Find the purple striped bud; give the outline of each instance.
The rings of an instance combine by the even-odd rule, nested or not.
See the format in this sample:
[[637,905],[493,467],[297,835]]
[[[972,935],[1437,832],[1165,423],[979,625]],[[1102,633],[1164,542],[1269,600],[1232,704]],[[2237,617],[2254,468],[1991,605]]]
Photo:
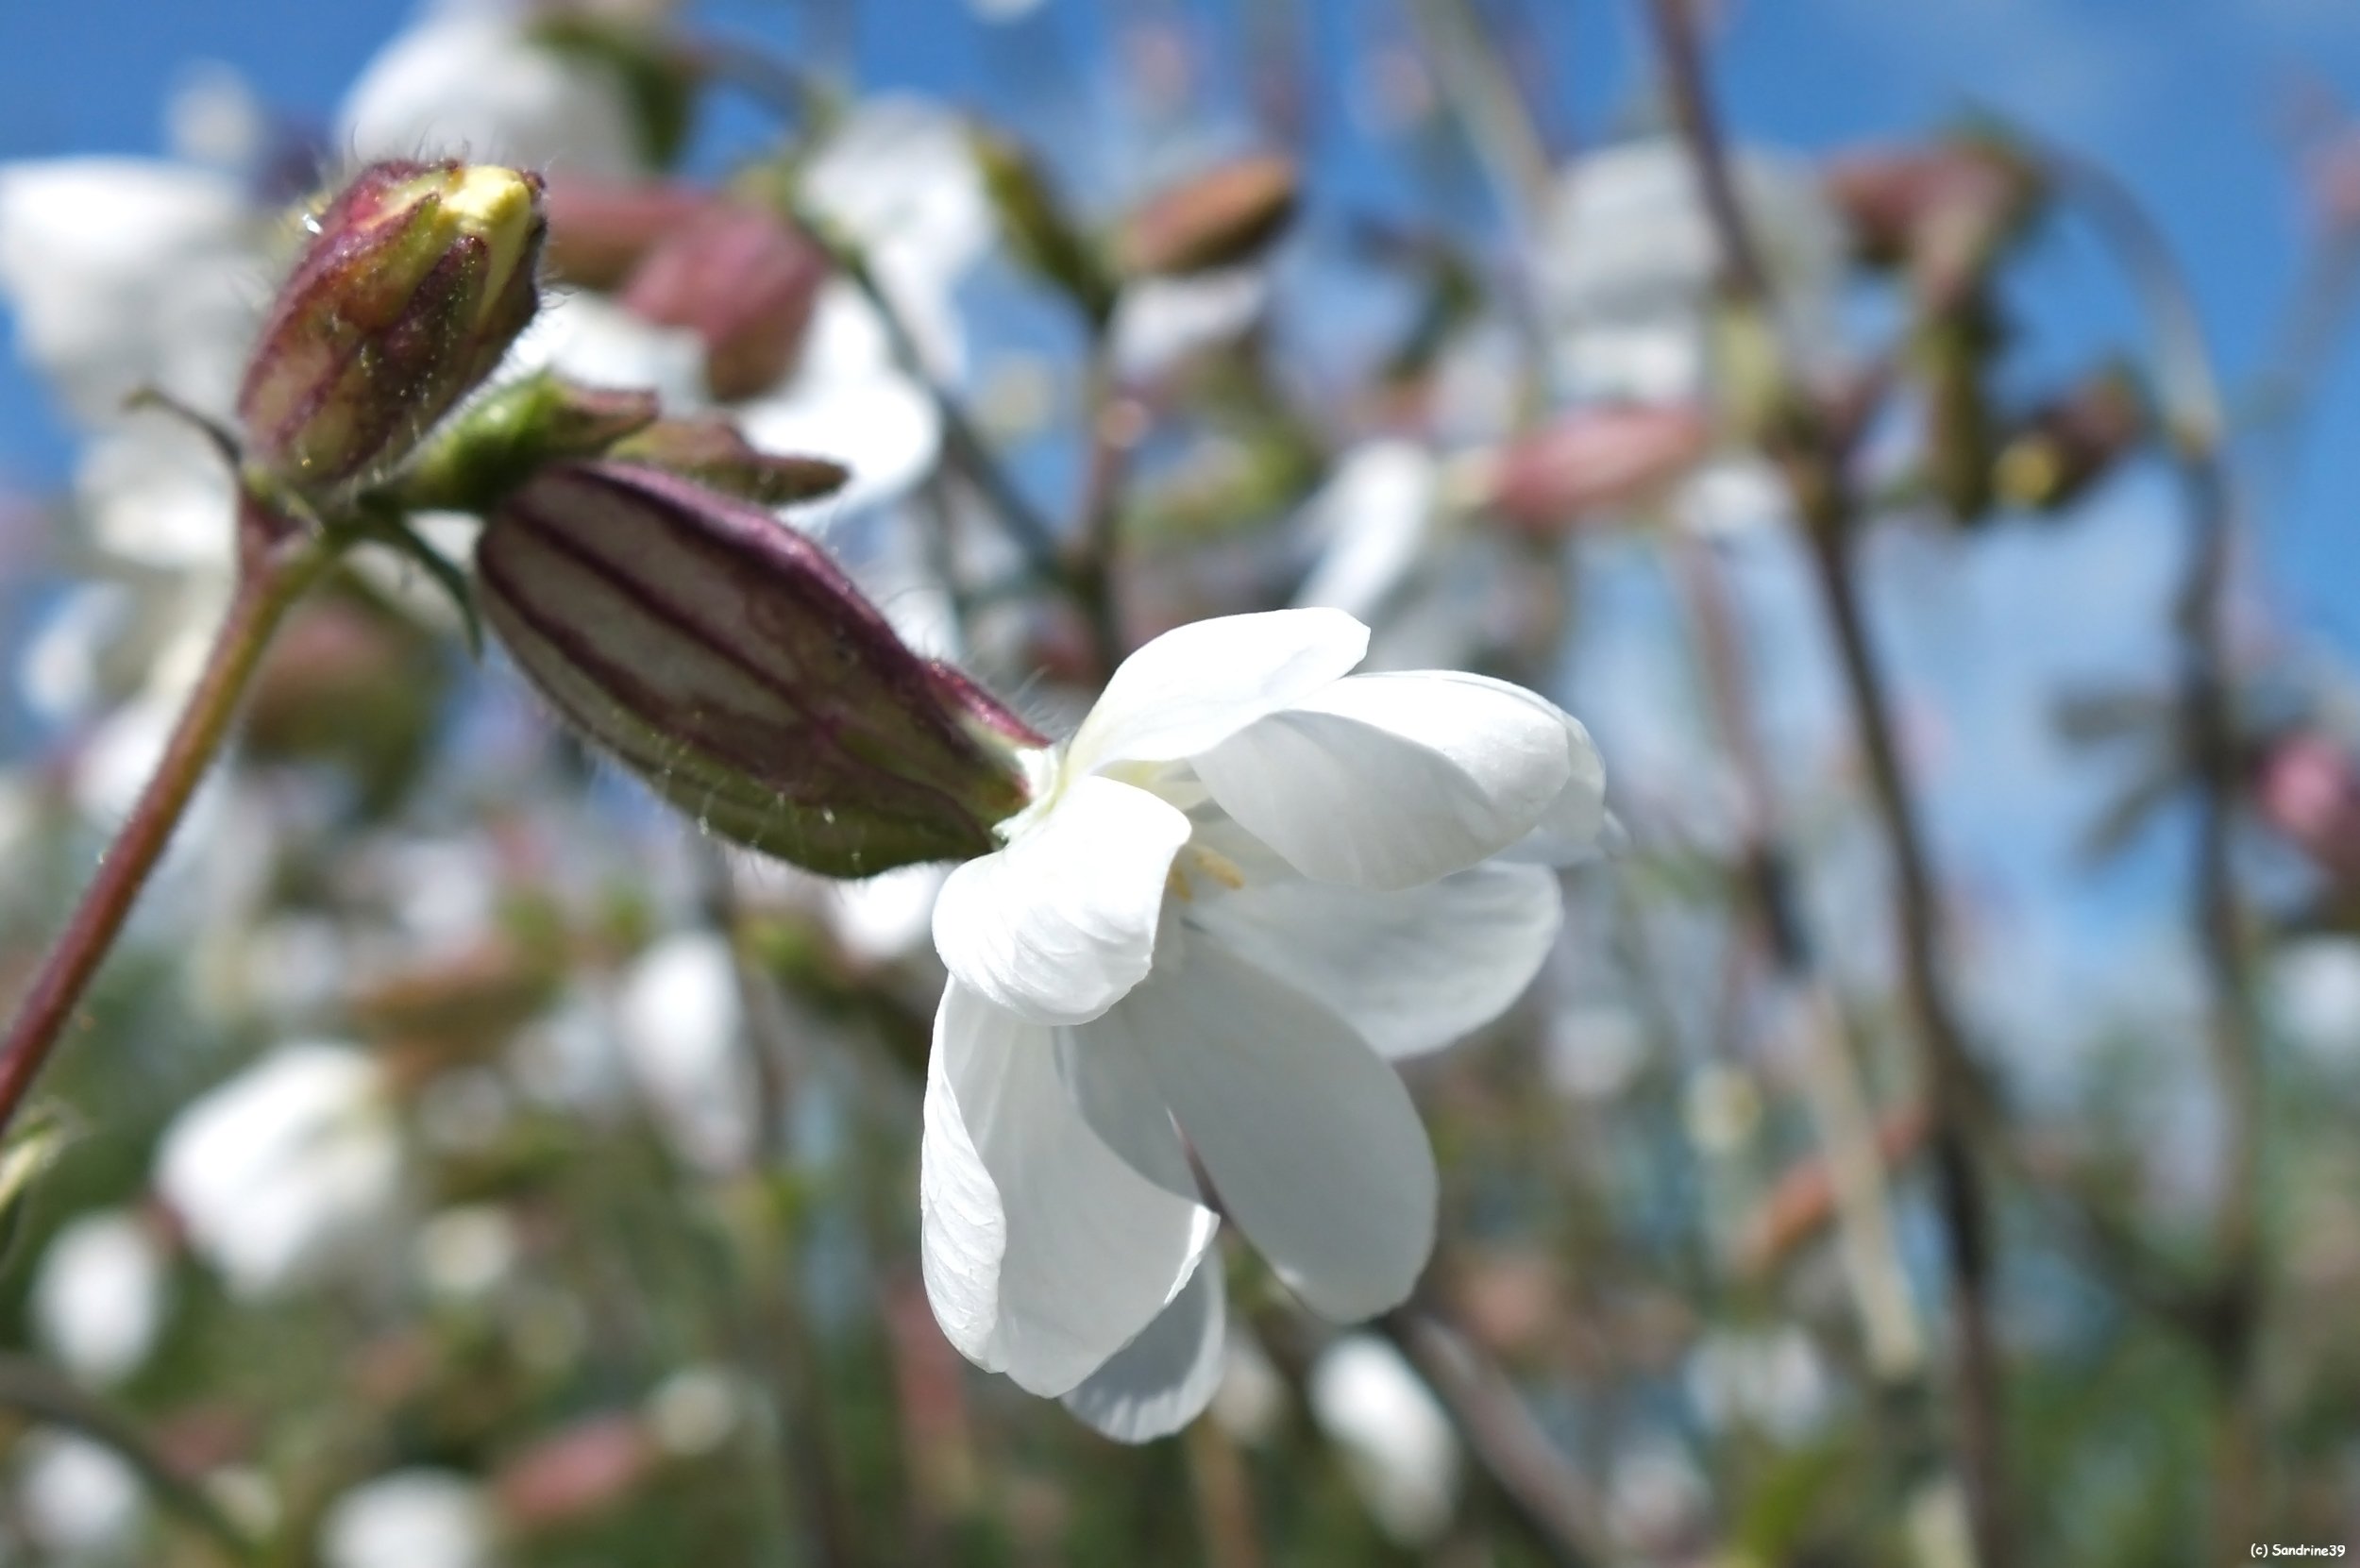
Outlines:
[[827,875],[866,876],[919,861],[972,858],[998,847],[990,828],[1023,807],[1029,793],[1021,754],[1047,742],[962,675],[914,654],[818,547],[766,512],[666,474],[624,462],[565,463],[545,469],[493,514],[476,547],[480,599],[486,621],[560,716],[712,832]]
[[312,495],[381,476],[407,456],[430,429],[491,371],[538,308],[535,271],[545,228],[539,177],[500,167],[443,163],[382,162],[364,169],[314,223],[314,235],[272,305],[240,390],[238,413],[249,460],[291,489]]

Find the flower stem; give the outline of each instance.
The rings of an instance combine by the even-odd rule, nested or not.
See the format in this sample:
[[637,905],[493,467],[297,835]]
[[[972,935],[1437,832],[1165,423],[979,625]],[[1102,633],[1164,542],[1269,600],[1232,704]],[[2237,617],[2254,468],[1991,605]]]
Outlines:
[[52,1053],[221,747],[270,638],[295,599],[325,572],[338,548],[326,535],[309,535],[255,547],[197,684],[177,723],[159,766],[109,849],[67,926],[42,962],[0,1048],[0,1132],[12,1121]]
[[[1850,554],[1856,504],[1845,482],[1843,441],[1813,411],[1791,398],[1785,464],[1870,776],[1871,799],[1890,859],[1905,993],[1926,1071],[1937,1208],[1946,1237],[1954,1333],[1960,1461],[1964,1477],[1975,1560],[1984,1568],[2014,1560],[2007,1496],[2000,1365],[1991,1301],[1994,1237],[1990,1202],[1971,1135],[1983,1088],[1943,975],[1938,948],[1938,894],[1891,722],[1884,679],[1869,636]],[[1713,103],[1708,91],[1689,0],[1651,0],[1648,9],[1669,92],[1719,248],[1723,292],[1731,302],[1758,312],[1781,361],[1785,358],[1771,278],[1739,201]]]

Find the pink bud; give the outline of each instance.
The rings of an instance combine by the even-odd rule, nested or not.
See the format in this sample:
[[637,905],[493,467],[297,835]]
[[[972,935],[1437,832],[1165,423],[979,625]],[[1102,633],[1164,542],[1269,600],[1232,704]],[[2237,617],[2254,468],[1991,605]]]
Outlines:
[[624,305],[647,321],[695,330],[707,346],[707,383],[715,397],[731,402],[773,387],[793,364],[829,268],[819,248],[771,213],[738,205],[716,205],[694,217],[646,257],[622,295]]
[[2360,881],[2360,767],[2343,749],[2314,733],[2299,733],[2276,740],[2263,755],[2256,783],[2256,801],[2261,817],[2303,851],[2329,874],[2342,881]]
[[554,276],[590,289],[610,290],[620,286],[649,253],[719,203],[713,194],[691,186],[664,182],[626,182],[574,176],[551,175],[546,199],[549,229],[547,259]]
[[502,1464],[493,1482],[504,1517],[525,1530],[544,1529],[594,1516],[622,1501],[651,1472],[657,1456],[636,1420],[627,1414],[610,1414],[580,1422],[540,1441]]
[[1694,466],[1709,450],[1712,431],[1702,414],[1693,408],[1627,406],[1578,410],[1508,444],[1497,454],[1487,500],[1492,509],[1522,529],[1542,534],[1558,534],[1587,514],[1644,499]]

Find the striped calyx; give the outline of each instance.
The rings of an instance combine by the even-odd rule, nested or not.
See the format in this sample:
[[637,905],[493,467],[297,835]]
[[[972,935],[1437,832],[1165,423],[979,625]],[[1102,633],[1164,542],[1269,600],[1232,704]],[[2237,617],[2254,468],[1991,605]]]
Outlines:
[[666,473],[625,462],[562,463],[546,468],[492,514],[476,548],[480,601],[487,623],[559,716],[715,834],[824,874],[859,878],[915,862],[971,858],[998,847],[991,829],[1028,802],[1022,754],[1047,742],[961,673],[914,653],[818,547],[766,512]]
[[296,493],[315,495],[381,477],[409,455],[428,430],[489,374],[539,307],[535,275],[545,227],[537,175],[454,161],[370,165],[312,222],[313,235],[272,304],[241,386],[237,413],[248,461]]

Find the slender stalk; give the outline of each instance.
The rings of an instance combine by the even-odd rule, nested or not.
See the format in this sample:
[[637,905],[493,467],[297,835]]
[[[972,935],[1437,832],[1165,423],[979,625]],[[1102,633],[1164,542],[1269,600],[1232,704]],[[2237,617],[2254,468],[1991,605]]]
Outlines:
[[135,1470],[151,1492],[203,1533],[228,1560],[241,1564],[261,1561],[259,1547],[204,1490],[165,1459],[125,1414],[55,1371],[25,1357],[0,1355],[0,1408],[72,1431],[113,1452]]
[[1069,571],[1073,596],[1087,620],[1102,676],[1110,676],[1126,652],[1120,599],[1121,498],[1131,455],[1142,432],[1146,415],[1141,404],[1123,389],[1104,334],[1092,352],[1086,394],[1087,454],[1075,530],[1076,549]]
[[1605,1524],[1601,1499],[1569,1465],[1500,1374],[1475,1357],[1461,1339],[1447,1332],[1428,1310],[1414,1306],[1395,1308],[1374,1325],[1417,1371],[1448,1412],[1473,1455],[1519,1519],[1561,1568],[1578,1568],[1620,1560]]
[[[1873,1374],[1899,1409],[1916,1411],[1929,1376],[1925,1338],[1892,1221],[1889,1177],[1871,1103],[1837,998],[1817,963],[1790,885],[1789,861],[1778,835],[1776,799],[1748,687],[1734,606],[1715,563],[1703,544],[1683,534],[1671,545],[1689,604],[1709,700],[1723,748],[1733,761],[1742,801],[1745,891],[1757,940],[1789,993],[1790,1018],[1802,1066],[1805,1102],[1830,1175],[1839,1253]],[[1963,1531],[1962,1499],[1956,1475],[1945,1473],[1912,1481],[1918,1560],[1933,1568],[1954,1561],[1951,1544]],[[1913,1432],[1926,1458],[1940,1453],[1940,1440]]]
[[288,610],[331,564],[338,546],[322,534],[250,548],[236,595],[157,768],[110,847],[70,920],[38,970],[0,1049],[0,1131],[13,1119],[74,1017],[78,1004],[223,744],[265,649]]
[[[1857,730],[1868,763],[1873,804],[1893,868],[1895,919],[1900,939],[1904,986],[1926,1070],[1937,1202],[1948,1251],[1950,1305],[1955,1325],[1961,1460],[1977,1558],[1985,1568],[2014,1562],[2005,1492],[1999,1361],[1991,1308],[1992,1221],[1970,1135],[1981,1087],[1940,969],[1935,883],[1891,726],[1883,677],[1866,629],[1848,550],[1854,519],[1836,443],[1805,411],[1788,468]],[[1670,91],[1721,252],[1724,289],[1732,301],[1757,312],[1777,341],[1776,303],[1767,273],[1739,202],[1684,0],[1650,0],[1649,12]]]
[[2189,912],[2209,986],[2207,1048],[2224,1111],[2221,1181],[2212,1223],[2214,1282],[2202,1333],[2223,1403],[2214,1458],[2213,1530],[2215,1555],[2232,1557],[2258,1539],[2265,1475],[2265,1416],[2257,1371],[2265,1285],[2260,1221],[2264,1088],[2251,964],[2232,862],[2231,835],[2244,786],[2225,623],[2237,527],[2237,503],[2225,459],[2223,397],[2191,296],[2163,241],[2129,193],[2099,171],[2049,148],[2045,160],[2098,225],[2131,274],[2149,317],[2159,401],[2184,497],[2189,540],[2175,612],[2182,646],[2179,702],[2182,744],[2197,806]]

